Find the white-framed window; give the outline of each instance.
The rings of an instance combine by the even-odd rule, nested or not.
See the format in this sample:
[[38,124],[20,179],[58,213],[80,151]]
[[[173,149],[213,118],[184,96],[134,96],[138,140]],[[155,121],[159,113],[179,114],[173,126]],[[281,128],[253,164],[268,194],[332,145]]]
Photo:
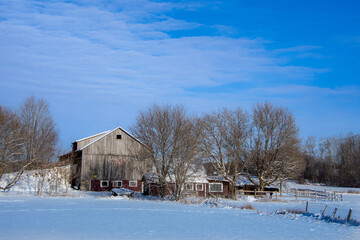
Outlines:
[[223,192],[223,184],[221,183],[210,183],[209,186],[209,191],[212,192]]
[[191,192],[194,188],[193,189],[193,184],[191,183],[186,183],[185,186],[185,190],[190,190]]
[[109,185],[109,181],[107,180],[101,180],[100,183],[100,187],[108,187]]
[[113,187],[118,187],[118,188],[122,187],[122,181],[118,181],[120,180],[116,181],[113,181],[112,184]]
[[129,181],[129,187],[137,187],[137,181],[135,180],[131,180],[133,181]]
[[196,184],[196,191],[203,191],[203,184]]

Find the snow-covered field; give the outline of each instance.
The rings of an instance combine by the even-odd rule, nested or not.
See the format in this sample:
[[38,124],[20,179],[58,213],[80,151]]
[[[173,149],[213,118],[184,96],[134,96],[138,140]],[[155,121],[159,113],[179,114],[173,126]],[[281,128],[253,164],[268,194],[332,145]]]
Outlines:
[[[66,197],[33,197],[0,193],[0,239],[360,239],[360,227],[349,226],[342,224],[319,221],[313,218],[300,215],[288,214],[283,215],[273,214],[274,210],[300,207],[304,208],[304,203],[273,203],[250,202],[258,210],[243,210],[235,208],[219,207],[210,207],[206,205],[191,205],[168,202],[144,200],[130,200],[120,197],[99,196],[91,194],[76,198]],[[239,200],[238,204],[244,205],[246,202]],[[356,196],[359,203],[360,196]],[[224,200],[224,204],[228,202]]]
[[[355,239],[360,239],[360,227],[349,224],[342,224],[330,222],[299,214],[275,214],[275,210],[305,209],[306,201],[299,201],[267,202],[258,201],[251,197],[241,197],[238,201],[219,199],[216,206],[203,203],[204,199],[190,198],[186,201],[198,204],[187,204],[164,201],[138,196],[131,200],[126,197],[111,197],[109,193],[98,193],[74,191],[70,189],[59,191],[59,194],[67,192],[68,197],[49,197],[51,186],[45,187],[42,196],[35,196],[37,191],[30,187],[29,180],[29,175],[24,175],[23,182],[9,192],[0,192],[0,239],[252,239]],[[347,215],[349,208],[353,208],[353,219],[360,220],[360,194],[345,194],[342,202],[321,201],[310,202],[309,211],[318,215],[328,204],[326,215],[331,215],[335,207],[339,209],[337,215],[344,219]],[[256,210],[246,210],[240,208],[248,204],[252,205]],[[312,188],[308,184],[305,188]]]

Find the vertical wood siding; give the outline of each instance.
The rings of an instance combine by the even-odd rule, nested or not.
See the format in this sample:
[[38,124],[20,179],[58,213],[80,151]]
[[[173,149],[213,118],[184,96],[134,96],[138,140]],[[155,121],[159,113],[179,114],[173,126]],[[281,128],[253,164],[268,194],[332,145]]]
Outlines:
[[77,145],[77,149],[75,150],[78,150],[90,143],[102,136],[106,134],[106,132],[102,133],[100,133],[90,137],[85,138],[81,140],[76,141]]
[[[82,165],[81,176],[83,189],[89,189],[89,179],[97,179],[113,181],[114,180],[141,180],[142,176],[134,159],[134,155],[144,146],[119,128],[82,150]],[[121,135],[121,139],[117,139],[117,135]]]

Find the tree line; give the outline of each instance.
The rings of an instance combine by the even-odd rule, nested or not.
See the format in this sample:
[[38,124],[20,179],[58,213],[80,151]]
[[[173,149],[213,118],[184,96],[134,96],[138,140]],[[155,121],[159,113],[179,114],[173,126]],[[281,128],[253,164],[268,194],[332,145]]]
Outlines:
[[291,112],[284,108],[266,102],[256,104],[250,113],[240,108],[233,110],[225,108],[220,110],[205,114],[201,117],[188,115],[183,107],[178,105],[154,105],[146,111],[140,112],[132,131],[135,137],[147,145],[149,149],[145,148],[139,158],[140,160],[151,159],[153,169],[159,181],[161,196],[165,196],[167,188],[166,179],[171,179],[173,183],[172,190],[175,200],[180,198],[187,179],[197,172],[196,167],[208,162],[213,170],[230,182],[230,194],[235,197],[235,183],[239,174],[245,174],[251,182],[261,190],[275,182],[291,178],[296,178],[301,175],[305,167],[305,161],[301,153],[301,145],[295,120]]
[[148,146],[139,156],[139,160],[150,159],[151,165],[160,185],[160,195],[164,197],[169,187],[166,182],[168,178],[173,183],[170,190],[176,199],[181,198],[186,181],[197,173],[196,166],[208,165],[213,172],[223,177],[230,183],[230,195],[235,197],[235,183],[240,174],[244,175],[260,190],[274,183],[281,183],[287,179],[294,179],[302,182],[306,179],[313,182],[342,186],[360,187],[360,135],[349,134],[346,138],[329,138],[323,139],[316,144],[315,137],[309,137],[303,144],[298,135],[299,129],[296,124],[293,114],[286,108],[273,105],[268,102],[255,104],[249,113],[239,107],[233,110],[226,108],[199,116],[189,116],[182,105],[154,105],[145,111],[140,112],[136,121],[131,130],[133,135]]
[[[173,183],[170,189],[176,200],[182,196],[185,184],[189,178],[194,177],[201,167],[205,165],[213,172],[225,178],[230,184],[230,192],[234,197],[236,180],[240,174],[247,176],[250,181],[261,190],[276,182],[281,182],[287,179],[310,180],[308,181],[341,186],[360,187],[360,135],[350,134],[346,137],[335,137],[323,139],[316,141],[314,137],[310,137],[302,144],[301,140],[298,135],[299,131],[292,113],[286,108],[277,106],[268,102],[254,104],[250,112],[240,108],[232,109],[224,108],[198,116],[189,114],[182,105],[154,105],[144,111],[140,111],[130,132],[138,139],[147,146],[135,158],[140,162],[139,166],[146,166],[145,172],[152,171],[159,181],[161,197],[169,190],[167,184],[169,180]],[[13,186],[25,170],[37,168],[56,159],[58,151],[58,132],[50,113],[48,103],[44,100],[32,96],[25,99],[16,112],[6,107],[0,106],[0,181],[4,173],[14,172],[12,179],[7,179],[0,189],[7,190]],[[141,164],[145,161],[150,164]]]
[[302,178],[314,182],[335,186],[360,187],[360,135],[355,135],[351,133],[344,137],[340,136],[321,139],[317,141],[315,137],[310,137],[305,141],[303,155],[306,162],[306,168],[303,174]]
[[15,185],[24,171],[30,169],[36,169],[41,165],[55,160],[56,158],[58,135],[55,124],[51,116],[48,104],[44,99],[38,99],[33,96],[25,99],[17,111],[14,111],[7,107],[0,106],[0,179],[1,181],[5,173],[15,173],[5,179],[0,187],[1,190],[8,190]]

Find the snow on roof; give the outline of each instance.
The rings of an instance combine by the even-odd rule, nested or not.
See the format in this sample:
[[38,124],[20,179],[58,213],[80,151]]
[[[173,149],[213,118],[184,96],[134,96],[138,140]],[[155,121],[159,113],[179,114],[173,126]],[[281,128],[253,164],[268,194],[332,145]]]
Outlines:
[[[187,181],[185,182],[192,183],[208,183],[206,172],[204,168],[202,167],[196,166],[194,165],[190,167],[187,173]],[[166,177],[166,181],[169,182],[173,182],[173,181],[175,178],[173,174],[168,174],[170,175]]]
[[102,135],[106,134],[110,132],[110,130],[107,131],[99,133],[96,134],[91,136],[80,139],[75,141],[76,142],[78,142],[89,139],[90,138],[91,138]]
[[148,182],[155,183],[159,183],[158,176],[156,174],[150,173],[145,173],[143,176],[144,180]]
[[94,143],[105,137],[113,132],[118,129],[120,128],[118,127],[114,129],[110,131],[111,130],[104,132],[106,134],[101,135],[97,138],[91,142],[79,149],[79,151],[81,151]]
[[195,172],[189,176],[188,181],[188,182],[201,183],[208,183],[207,176],[205,172],[206,171],[199,171]]
[[219,176],[208,176],[207,179],[213,181],[227,181],[225,182],[229,181],[225,179],[226,178],[221,175]]
[[129,189],[123,188],[113,188],[111,191],[118,196],[127,195],[131,195],[135,192],[134,191]]
[[[250,185],[254,185],[248,178],[246,175],[239,175],[236,181],[236,184],[234,185],[239,186]],[[259,184],[259,180],[258,177],[254,176],[250,176],[251,180],[254,182]],[[274,183],[266,187],[278,187],[277,184],[277,182]]]
[[[207,176],[204,170],[202,169],[197,169],[197,170],[193,172],[189,172],[187,181],[185,182],[190,183],[208,183]],[[144,176],[145,181],[148,181],[154,183],[159,183],[158,177],[156,174],[150,173],[145,173]],[[173,174],[170,174],[170,176],[167,176],[165,180],[166,180],[167,183],[172,183],[175,178]]]
[[[248,177],[244,175],[240,175],[237,179],[235,185],[237,186],[252,185],[254,184],[247,178]],[[255,177],[250,177],[256,181],[257,183],[257,178]]]

